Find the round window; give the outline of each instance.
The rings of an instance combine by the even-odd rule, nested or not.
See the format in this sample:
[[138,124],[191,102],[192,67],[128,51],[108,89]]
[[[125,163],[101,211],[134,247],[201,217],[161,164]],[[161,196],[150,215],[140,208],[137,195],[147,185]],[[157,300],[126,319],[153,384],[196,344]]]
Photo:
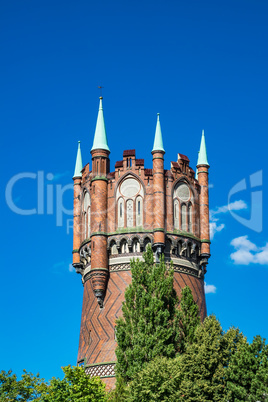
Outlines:
[[184,183],[179,185],[176,192],[178,197],[183,201],[188,201],[190,197],[190,192],[189,187],[185,184]]

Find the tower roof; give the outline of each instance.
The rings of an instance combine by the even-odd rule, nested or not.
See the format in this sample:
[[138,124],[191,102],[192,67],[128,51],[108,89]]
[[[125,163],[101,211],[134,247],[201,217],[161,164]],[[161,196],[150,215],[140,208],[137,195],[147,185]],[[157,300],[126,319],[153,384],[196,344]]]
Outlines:
[[208,160],[207,158],[207,154],[205,140],[204,130],[202,130],[202,135],[201,139],[200,150],[198,154],[198,159],[197,166],[200,165],[205,165],[209,166]]
[[98,149],[106,150],[110,152],[108,145],[104,120],[103,110],[102,103],[102,97],[100,97],[99,109],[98,114],[96,127],[93,145],[91,151]]
[[82,177],[82,175],[81,171],[83,167],[82,162],[81,150],[80,145],[80,141],[78,141],[78,147],[76,161],[74,174],[73,178],[76,177]]
[[156,151],[160,151],[165,152],[164,148],[163,147],[163,142],[161,129],[160,122],[160,117],[159,119],[160,114],[158,112],[157,117],[157,121],[155,135],[154,143],[152,152]]

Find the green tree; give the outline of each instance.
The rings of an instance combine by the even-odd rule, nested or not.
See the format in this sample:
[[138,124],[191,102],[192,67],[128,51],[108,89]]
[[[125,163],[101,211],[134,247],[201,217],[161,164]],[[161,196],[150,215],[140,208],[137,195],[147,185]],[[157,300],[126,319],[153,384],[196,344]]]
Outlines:
[[111,402],[124,402],[128,401],[129,393],[129,388],[128,386],[122,378],[118,375],[117,374],[116,381],[116,388],[108,392],[108,401]]
[[128,402],[146,402],[150,401],[169,402],[176,402],[180,401],[180,393],[179,388],[181,380],[180,363],[181,355],[175,358],[157,357],[149,363],[139,372],[135,376],[129,387],[129,397],[125,400]]
[[173,269],[167,271],[163,257],[158,265],[154,263],[153,250],[149,247],[147,251],[143,254],[144,261],[136,260],[131,261],[132,282],[125,291],[125,301],[122,306],[123,317],[119,318],[116,323],[116,330],[118,346],[116,350],[117,361],[116,368],[117,373],[127,382],[131,380],[137,372],[143,368],[144,364],[159,356],[174,357],[178,348],[179,322],[178,311],[176,307],[178,300],[176,293],[173,287]]
[[227,392],[227,400],[231,402],[246,401],[252,402],[261,401],[268,401],[268,345],[265,344],[265,340],[259,336],[255,336],[251,345],[244,339],[239,345],[236,352],[233,354],[225,374],[227,385],[226,384]]
[[55,378],[51,379],[47,392],[43,393],[41,401],[44,402],[107,402],[107,394],[105,388],[105,384],[97,377],[90,378],[85,372],[84,368],[76,366],[72,367],[68,366],[63,368],[65,376],[62,380]]
[[181,296],[179,314],[179,340],[178,347],[180,353],[184,353],[187,344],[192,344],[195,339],[195,332],[197,327],[200,323],[199,309],[193,298],[192,292],[190,288],[187,286],[182,289]]
[[40,401],[41,396],[43,392],[46,392],[47,388],[47,384],[40,378],[38,374],[35,376],[31,373],[27,373],[25,369],[19,381],[17,377],[11,370],[7,372],[5,371],[0,371],[0,402],[30,401]]
[[31,373],[27,373],[25,369],[20,381],[18,380],[16,375],[11,373],[12,371],[7,372],[3,371],[0,374],[0,402],[15,402],[19,401],[28,402],[32,401],[39,402],[106,402],[108,399],[104,383],[98,378],[90,378],[81,367],[72,367],[68,366],[63,368],[65,376],[62,380],[53,377],[48,385],[45,381],[38,376],[40,375],[35,376]]
[[180,371],[182,378],[180,389],[181,395],[184,395],[183,400],[189,402],[198,402],[209,401],[213,402],[225,400],[226,391],[225,386],[225,369],[228,365],[232,355],[237,348],[243,337],[239,330],[232,328],[224,334],[222,328],[218,320],[213,315],[205,319],[203,324],[197,327],[195,334],[195,341],[191,344],[187,344],[185,352],[181,357],[180,364]]
[[184,351],[186,341],[193,342],[196,325],[200,323],[198,307],[193,300],[192,294],[189,288],[183,290],[180,308],[178,310],[178,298],[173,286],[173,269],[167,270],[163,255],[159,263],[154,263],[153,250],[149,247],[143,256],[144,261],[136,260],[131,261],[132,282],[125,291],[125,301],[122,307],[123,316],[116,323],[116,329],[118,346],[116,350],[117,361],[116,368],[117,373],[125,382],[129,382],[146,364],[158,356],[173,358],[179,350]]

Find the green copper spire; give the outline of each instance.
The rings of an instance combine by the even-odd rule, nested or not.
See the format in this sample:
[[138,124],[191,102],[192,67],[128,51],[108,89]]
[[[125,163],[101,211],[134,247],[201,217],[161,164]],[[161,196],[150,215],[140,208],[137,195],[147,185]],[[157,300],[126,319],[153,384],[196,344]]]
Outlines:
[[98,149],[106,150],[110,152],[110,150],[108,146],[106,133],[104,119],[102,103],[102,97],[100,97],[99,111],[98,113],[97,122],[96,126],[94,139],[93,146],[91,150],[92,151]]
[[78,141],[78,147],[76,161],[75,169],[73,178],[76,177],[82,177],[81,171],[83,167],[82,162],[81,150],[80,145],[80,141]]
[[200,165],[205,165],[209,166],[209,164],[207,158],[207,154],[205,140],[204,130],[202,130],[202,136],[201,140],[200,149],[198,156],[198,159],[197,166]]
[[155,135],[154,144],[152,152],[156,151],[160,151],[165,152],[165,151],[163,147],[163,143],[161,129],[159,116],[161,115],[158,112],[157,117],[157,121]]

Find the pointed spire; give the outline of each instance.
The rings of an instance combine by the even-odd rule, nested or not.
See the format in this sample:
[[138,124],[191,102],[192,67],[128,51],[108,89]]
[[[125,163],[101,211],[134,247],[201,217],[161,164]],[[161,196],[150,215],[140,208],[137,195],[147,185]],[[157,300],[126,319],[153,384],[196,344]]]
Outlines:
[[78,141],[78,147],[76,161],[74,174],[73,178],[78,177],[82,177],[81,171],[83,167],[82,162],[81,150],[80,145],[80,141]]
[[208,160],[207,158],[207,154],[205,140],[204,130],[202,130],[202,135],[200,147],[200,150],[198,154],[198,159],[197,166],[200,165],[205,165],[209,166]]
[[108,146],[106,133],[104,119],[102,103],[102,97],[100,97],[99,110],[97,120],[93,145],[91,151],[98,149],[106,150],[110,152],[110,150]]
[[163,143],[161,130],[160,121],[160,117],[159,119],[160,114],[158,112],[157,117],[157,121],[155,135],[154,144],[152,152],[156,151],[160,151],[165,152],[164,148],[163,147]]

